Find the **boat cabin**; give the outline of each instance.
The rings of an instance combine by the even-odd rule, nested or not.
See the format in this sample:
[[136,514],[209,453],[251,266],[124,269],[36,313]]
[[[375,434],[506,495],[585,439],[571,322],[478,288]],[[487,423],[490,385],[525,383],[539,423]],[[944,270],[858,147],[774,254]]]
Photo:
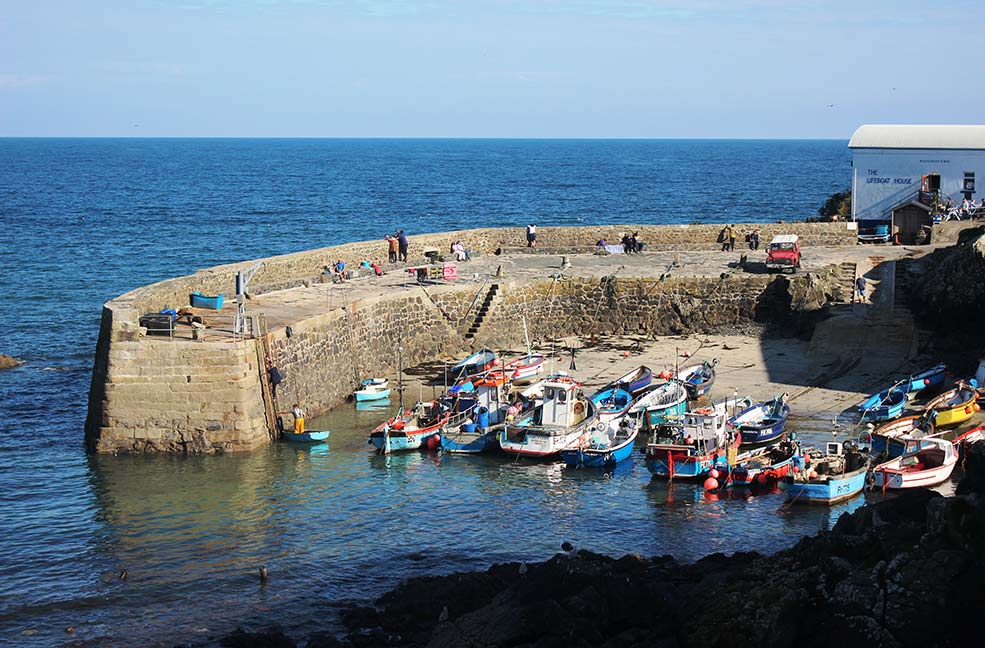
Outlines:
[[689,440],[702,450],[719,448],[724,440],[726,428],[726,413],[713,408],[701,408],[701,409],[683,413],[681,421],[685,440]]
[[571,381],[549,381],[544,384],[540,419],[539,424],[545,426],[571,427],[581,422],[585,417],[588,411],[586,400],[581,394],[579,385]]

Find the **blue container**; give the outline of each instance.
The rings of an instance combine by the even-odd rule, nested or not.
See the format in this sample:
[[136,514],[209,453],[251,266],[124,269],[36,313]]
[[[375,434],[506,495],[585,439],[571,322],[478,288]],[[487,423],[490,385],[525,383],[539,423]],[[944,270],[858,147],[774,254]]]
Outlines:
[[489,427],[489,413],[487,408],[483,407],[478,410],[477,417],[477,421],[478,427],[484,429]]
[[474,433],[477,427],[475,423],[464,423],[461,427],[462,432],[467,433]]
[[210,309],[217,310],[222,309],[224,302],[224,294],[220,294],[216,296],[206,296],[199,292],[194,292],[190,294],[190,305],[195,308]]

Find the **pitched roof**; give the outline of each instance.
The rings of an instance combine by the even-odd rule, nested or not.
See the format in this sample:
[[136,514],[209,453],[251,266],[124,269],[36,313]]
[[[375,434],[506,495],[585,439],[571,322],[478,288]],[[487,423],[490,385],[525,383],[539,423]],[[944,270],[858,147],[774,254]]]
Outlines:
[[849,143],[849,148],[927,149],[948,149],[985,150],[985,125],[862,125],[854,132]]

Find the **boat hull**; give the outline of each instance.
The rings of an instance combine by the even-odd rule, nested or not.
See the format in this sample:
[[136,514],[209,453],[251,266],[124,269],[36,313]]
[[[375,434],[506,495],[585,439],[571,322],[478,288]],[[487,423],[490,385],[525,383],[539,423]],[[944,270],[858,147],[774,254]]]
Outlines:
[[899,388],[894,388],[875,394],[860,405],[861,421],[888,421],[900,417],[903,413],[907,403],[906,392]]
[[849,473],[832,477],[825,481],[815,480],[800,481],[794,480],[791,474],[785,480],[787,487],[787,500],[792,503],[813,503],[829,505],[844,501],[858,496],[864,490],[867,467],[863,467]]
[[650,425],[657,425],[670,422],[679,419],[687,409],[687,402],[685,400],[665,407],[655,408],[648,408],[645,412],[646,419]]
[[374,391],[361,390],[354,392],[354,397],[357,402],[365,402],[385,399],[389,397],[391,393],[391,389],[388,388],[384,390]]
[[322,443],[328,440],[331,431],[309,431],[300,434],[288,431],[284,432],[284,439],[289,442],[293,443],[312,444]]
[[569,467],[577,467],[610,468],[631,457],[638,433],[635,429],[626,439],[620,440],[617,444],[603,448],[586,448],[566,449],[561,452],[561,457]]
[[465,434],[457,435],[441,434],[440,441],[442,451],[457,454],[478,454],[493,449],[496,444],[496,432],[487,432],[482,434]]

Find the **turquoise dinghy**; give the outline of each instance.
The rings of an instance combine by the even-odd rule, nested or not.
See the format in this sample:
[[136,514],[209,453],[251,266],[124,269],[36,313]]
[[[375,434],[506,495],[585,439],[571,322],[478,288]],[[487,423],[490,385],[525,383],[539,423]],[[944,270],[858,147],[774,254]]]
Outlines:
[[283,436],[286,441],[297,443],[321,443],[327,441],[330,435],[330,431],[326,430],[322,431],[308,431],[299,434],[292,431],[285,431]]
[[860,421],[888,421],[901,416],[907,404],[907,393],[902,384],[897,384],[888,389],[873,395],[863,402],[859,407],[861,414]]
[[652,427],[675,420],[679,419],[687,409],[688,393],[680,382],[672,380],[671,381],[652,387],[645,391],[636,399],[628,412],[629,416],[643,417],[644,422]]
[[599,423],[591,429],[588,437],[575,446],[561,451],[561,458],[570,467],[587,467],[610,468],[631,456],[639,430],[639,422],[624,416],[617,425]]
[[384,378],[373,378],[361,381],[361,388],[353,393],[357,402],[362,402],[385,399],[390,396],[391,390],[388,385],[388,380]]

